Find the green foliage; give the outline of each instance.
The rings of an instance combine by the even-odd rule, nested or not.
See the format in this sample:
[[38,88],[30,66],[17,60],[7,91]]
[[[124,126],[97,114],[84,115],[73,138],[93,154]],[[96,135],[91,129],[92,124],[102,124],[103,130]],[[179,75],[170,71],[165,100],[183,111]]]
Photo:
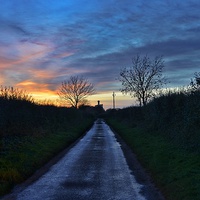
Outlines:
[[93,119],[87,119],[82,121],[78,121],[79,126],[75,128],[69,125],[68,129],[64,131],[56,131],[53,133],[47,133],[46,135],[28,136],[24,136],[16,137],[12,136],[7,139],[5,146],[1,152],[0,165],[0,195],[4,194],[4,193],[9,191],[12,187],[14,185],[21,182],[27,178],[31,175],[38,169],[41,167],[53,157],[80,137],[91,125]]
[[177,91],[170,91],[154,99],[145,106],[141,108],[136,107],[132,107],[119,110],[108,110],[106,113],[105,118],[110,125],[115,129],[133,150],[137,154],[140,161],[150,173],[155,182],[168,200],[200,200],[200,148],[199,144],[200,138],[200,91],[193,92],[182,90]]
[[129,126],[133,127],[138,126],[143,128],[148,132],[153,132],[157,131],[161,135],[163,136],[171,142],[176,144],[180,148],[182,148],[190,151],[199,153],[200,151],[199,140],[200,142],[200,92],[190,93],[184,90],[175,91],[166,93],[156,98],[150,102],[145,106],[141,108],[139,107],[129,107],[124,109],[118,110],[108,110],[106,113],[107,118],[111,118],[119,120],[121,122],[125,123]]
[[189,150],[193,152],[200,152],[200,148],[199,144],[200,138],[200,91],[193,94],[188,93],[183,91],[179,91],[178,93],[169,93],[155,99],[145,107],[143,113],[144,113],[148,128],[154,130],[159,130],[159,133],[165,136],[177,145],[185,149]]
[[[80,137],[92,123],[94,120],[94,116],[83,110],[64,108],[47,105],[46,106],[38,105],[22,94],[12,88],[8,89],[2,89],[0,96],[0,195],[2,195],[9,191],[12,187],[26,179],[38,169],[51,159],[55,155],[68,146]],[[18,95],[12,95],[16,93]]]
[[112,120],[108,119],[109,124],[117,131],[125,141],[133,150],[137,154],[138,158],[143,165],[147,169],[155,183],[160,189],[164,195],[167,200],[191,200],[189,199],[198,200],[200,197],[200,158],[199,154],[189,152],[185,150],[179,148],[161,135],[157,132],[147,134],[143,129],[137,127],[133,128],[126,125],[128,124],[121,123],[116,119]]

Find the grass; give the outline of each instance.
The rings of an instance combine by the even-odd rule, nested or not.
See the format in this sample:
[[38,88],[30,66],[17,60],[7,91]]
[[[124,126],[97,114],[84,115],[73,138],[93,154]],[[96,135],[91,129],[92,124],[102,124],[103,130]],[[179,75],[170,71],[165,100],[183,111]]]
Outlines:
[[79,123],[79,127],[72,127],[66,131],[58,131],[55,133],[48,134],[46,135],[42,135],[35,137],[28,136],[19,138],[15,137],[10,138],[11,142],[7,141],[7,147],[5,151],[1,152],[0,163],[0,196],[5,194],[11,191],[11,190],[16,184],[20,183],[25,180],[46,163],[53,157],[62,150],[67,147],[80,137],[91,125],[92,121],[86,119],[84,123]]
[[80,137],[93,122],[96,114],[98,114],[96,110],[89,112],[83,109],[79,109],[62,107],[58,107],[51,105],[40,105],[34,102],[34,99],[28,94],[25,91],[11,87],[6,87],[0,86],[0,196],[9,192],[16,184],[20,183],[26,179],[46,163],[53,157]]
[[167,200],[200,200],[200,155],[196,153],[192,153],[180,148],[170,142],[160,134],[153,133],[147,133],[137,127],[133,128],[127,126],[115,120],[107,120],[113,129],[116,130],[137,155],[139,160],[151,175],[155,183],[160,189],[162,193],[163,193]]

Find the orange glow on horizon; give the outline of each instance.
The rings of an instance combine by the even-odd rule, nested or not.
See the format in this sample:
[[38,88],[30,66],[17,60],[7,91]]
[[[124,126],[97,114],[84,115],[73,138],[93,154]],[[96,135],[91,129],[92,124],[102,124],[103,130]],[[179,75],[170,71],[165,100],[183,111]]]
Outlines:
[[23,81],[16,84],[16,87],[22,89],[27,90],[25,91],[30,91],[37,92],[44,91],[42,92],[50,91],[48,88],[48,84],[43,84],[37,83],[27,80],[28,81]]
[[[50,89],[50,85],[45,83],[38,83],[34,82],[31,80],[27,80],[19,82],[13,87],[15,87],[21,89],[25,91],[32,96],[36,103],[37,102],[51,102],[55,105],[62,105],[67,106],[67,102],[65,105],[65,102],[61,101],[58,94],[57,95],[58,90],[54,90]],[[88,99],[90,105],[93,106],[97,105],[97,101],[99,100],[103,106],[105,110],[109,108],[112,108],[113,101],[112,96],[113,91],[102,91],[90,96],[86,99]],[[120,92],[114,92],[116,93],[115,102],[116,108],[121,108],[131,106],[131,105],[135,104],[135,100],[128,95],[124,95]],[[34,71],[33,69],[33,74],[37,76],[37,71],[40,75],[39,79],[45,80],[45,77],[51,77],[52,73],[52,72],[45,74],[44,70],[38,70]]]
[[[89,97],[88,98],[89,102],[90,101],[92,106],[97,105],[97,101],[100,100],[100,103],[103,104],[104,109],[108,109],[113,107],[113,99],[112,97],[113,91],[108,91],[104,92],[102,91],[101,93],[95,94]],[[117,108],[121,108],[131,106],[136,103],[135,99],[134,99],[127,95],[124,95],[120,92],[115,92],[116,96],[115,97],[115,107]]]
[[[22,82],[16,85],[18,88],[23,89],[26,91],[34,98],[35,102],[44,102],[49,101],[53,103],[54,105],[58,105],[67,106],[67,105],[68,104],[63,101],[61,101],[57,93],[57,91],[53,91],[49,89],[47,84],[39,84],[29,81],[24,81],[26,82]],[[97,101],[100,100],[100,103],[104,105],[103,106],[105,110],[111,108],[112,108],[112,91],[108,92],[103,92],[103,91],[100,93],[92,95],[87,98],[89,101],[89,105],[93,106],[97,105]],[[125,96],[119,92],[116,92],[115,102],[116,106],[116,108],[121,108],[131,106],[134,104],[135,104],[135,100],[129,96]]]

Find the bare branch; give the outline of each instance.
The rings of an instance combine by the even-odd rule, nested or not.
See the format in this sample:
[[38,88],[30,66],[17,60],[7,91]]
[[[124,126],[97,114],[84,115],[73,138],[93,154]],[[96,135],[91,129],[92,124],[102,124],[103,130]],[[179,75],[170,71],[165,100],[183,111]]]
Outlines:
[[155,91],[159,89],[166,81],[164,77],[162,75],[162,71],[164,67],[164,62],[161,57],[157,57],[153,60],[150,59],[147,55],[143,57],[139,56],[141,55],[136,55],[132,60],[132,67],[122,69],[120,73],[120,78],[118,79],[122,82],[122,87],[121,92],[126,93],[130,93],[132,97],[133,96],[137,98],[141,106],[142,104],[145,105],[155,94]]
[[73,107],[77,108],[85,102],[86,102],[86,98],[94,93],[94,86],[85,79],[83,77],[75,76],[71,76],[69,80],[62,82],[62,84],[60,88],[59,89],[58,94],[60,98],[66,100],[69,105]]
[[194,73],[194,77],[195,78],[191,79],[190,85],[188,86],[189,90],[193,93],[200,90],[200,72],[196,72]]

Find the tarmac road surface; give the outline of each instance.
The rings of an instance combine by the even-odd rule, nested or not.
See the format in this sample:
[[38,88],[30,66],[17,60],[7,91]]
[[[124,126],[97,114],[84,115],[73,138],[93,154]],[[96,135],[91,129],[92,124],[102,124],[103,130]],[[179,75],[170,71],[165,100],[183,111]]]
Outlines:
[[42,176],[36,181],[21,191],[11,199],[22,200],[97,200],[157,200],[160,198],[153,195],[148,196],[148,193],[143,192],[144,188],[149,187],[137,182],[133,172],[130,170],[120,144],[117,140],[114,134],[106,123],[100,119],[95,122],[93,126],[81,140],[72,148],[67,152],[63,158],[49,169],[49,171]]

